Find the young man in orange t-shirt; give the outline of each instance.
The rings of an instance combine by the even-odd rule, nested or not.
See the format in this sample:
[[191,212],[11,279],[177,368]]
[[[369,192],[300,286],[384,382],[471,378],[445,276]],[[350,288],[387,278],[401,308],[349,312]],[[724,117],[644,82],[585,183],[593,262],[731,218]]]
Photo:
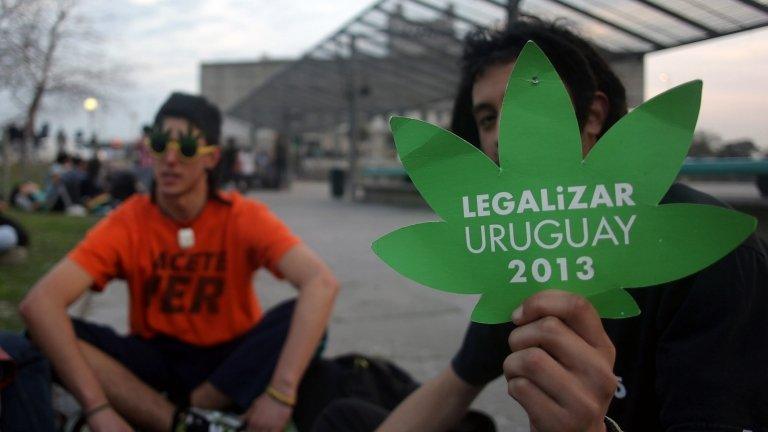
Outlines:
[[[299,383],[324,334],[338,288],[337,281],[322,260],[284,225],[265,205],[233,193],[218,192],[211,173],[219,159],[220,112],[202,97],[174,93],[159,110],[149,146],[155,156],[153,194],[133,196],[90,230],[85,239],[38,282],[20,305],[32,339],[51,360],[59,380],[79,400],[91,431],[130,431],[130,425],[146,430],[188,430],[204,421],[184,405],[217,410],[232,408],[243,410],[248,430],[282,431],[291,416]],[[67,308],[90,288],[100,291],[113,278],[127,279],[130,295],[130,336],[119,336],[110,329],[68,317]],[[251,283],[252,273],[262,266],[293,284],[299,291],[298,298],[263,314]]]

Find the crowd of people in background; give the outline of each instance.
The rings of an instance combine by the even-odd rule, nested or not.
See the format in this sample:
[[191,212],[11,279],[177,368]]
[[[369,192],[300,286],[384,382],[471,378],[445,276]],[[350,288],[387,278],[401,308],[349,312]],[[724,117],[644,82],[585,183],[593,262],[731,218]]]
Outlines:
[[[85,158],[78,155],[71,155],[63,151],[59,153],[51,164],[42,183],[29,180],[14,184],[7,200],[7,205],[20,211],[31,212],[41,211],[65,213],[70,215],[105,214],[136,192],[150,192],[152,187],[151,157],[144,145],[136,145],[134,153],[134,162],[132,166],[121,166],[108,160],[103,162],[97,157]],[[242,192],[259,188],[279,188],[284,177],[266,152],[248,152],[240,151],[234,140],[229,140],[222,153],[222,160],[217,173],[225,189],[236,189]]]
[[[119,146],[119,151],[101,152],[97,138],[93,136],[89,144],[83,143],[82,133],[78,133],[75,141],[79,151],[67,151],[67,137],[61,129],[55,138],[56,157],[50,162],[44,179],[40,182],[29,179],[13,184],[6,202],[12,208],[27,212],[56,212],[80,216],[89,214],[104,215],[136,192],[150,192],[152,188],[152,158],[146,144],[149,126],[143,128],[141,136],[133,146]],[[224,189],[236,189],[243,192],[259,188],[279,188],[284,185],[286,168],[284,152],[277,148],[273,155],[264,150],[243,150],[236,140],[230,136],[222,150],[222,159],[215,173]],[[10,125],[7,130],[12,148],[18,148],[20,137],[17,127]],[[33,155],[38,155],[47,132],[41,132],[35,139]]]
[[[58,153],[46,170],[44,179],[40,182],[25,180],[13,185],[7,197],[0,196],[0,263],[17,263],[25,261],[31,237],[21,223],[3,213],[8,208],[23,212],[50,212],[78,216],[92,215],[104,216],[137,192],[151,192],[153,187],[152,158],[145,142],[148,137],[146,128],[141,139],[124,153],[106,157],[94,151],[92,157],[83,157],[83,153],[69,153],[64,150],[65,143],[57,142]],[[278,151],[274,159],[265,151],[242,151],[235,140],[230,137],[222,150],[222,157],[215,173],[224,189],[234,189],[244,192],[258,188],[280,188],[285,178],[285,164]]]
[[117,169],[106,169],[98,158],[85,159],[79,156],[71,156],[61,151],[49,168],[43,185],[28,181],[16,184],[11,191],[8,203],[15,208],[25,211],[42,211],[63,212],[74,215],[83,215],[91,213],[104,214],[137,191],[137,180],[133,170]]

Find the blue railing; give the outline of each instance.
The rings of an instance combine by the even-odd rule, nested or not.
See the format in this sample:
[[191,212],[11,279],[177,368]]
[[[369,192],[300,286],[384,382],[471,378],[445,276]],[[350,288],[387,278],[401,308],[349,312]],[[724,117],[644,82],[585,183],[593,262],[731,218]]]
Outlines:
[[681,174],[696,175],[730,175],[734,174],[753,175],[768,175],[768,159],[734,158],[687,158],[680,172]]
[[[684,163],[679,174],[696,175],[731,175],[735,174],[752,175],[768,175],[768,159],[734,158],[687,158]],[[407,176],[403,167],[392,166],[394,167],[369,167],[363,169],[363,176],[375,176],[390,177]]]

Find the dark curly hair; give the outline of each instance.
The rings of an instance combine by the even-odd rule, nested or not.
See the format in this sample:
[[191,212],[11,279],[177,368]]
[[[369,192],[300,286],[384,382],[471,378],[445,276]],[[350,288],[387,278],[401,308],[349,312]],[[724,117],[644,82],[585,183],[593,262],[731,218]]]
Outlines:
[[595,91],[601,91],[607,96],[609,108],[601,134],[627,113],[626,91],[623,85],[604,59],[591,44],[558,22],[547,22],[534,17],[524,16],[510,23],[502,30],[479,30],[466,35],[464,50],[461,62],[461,78],[453,109],[451,127],[452,131],[474,145],[479,147],[479,135],[472,113],[472,88],[476,79],[490,67],[515,60],[527,41],[532,40],[541,48],[551,61],[570,92],[580,129],[584,126]]

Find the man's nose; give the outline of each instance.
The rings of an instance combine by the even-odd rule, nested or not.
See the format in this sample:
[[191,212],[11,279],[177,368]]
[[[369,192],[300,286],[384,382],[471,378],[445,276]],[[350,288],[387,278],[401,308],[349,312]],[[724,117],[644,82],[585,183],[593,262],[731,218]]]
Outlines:
[[162,160],[165,164],[172,165],[177,164],[180,160],[179,150],[173,146],[169,146],[163,154],[162,156]]

